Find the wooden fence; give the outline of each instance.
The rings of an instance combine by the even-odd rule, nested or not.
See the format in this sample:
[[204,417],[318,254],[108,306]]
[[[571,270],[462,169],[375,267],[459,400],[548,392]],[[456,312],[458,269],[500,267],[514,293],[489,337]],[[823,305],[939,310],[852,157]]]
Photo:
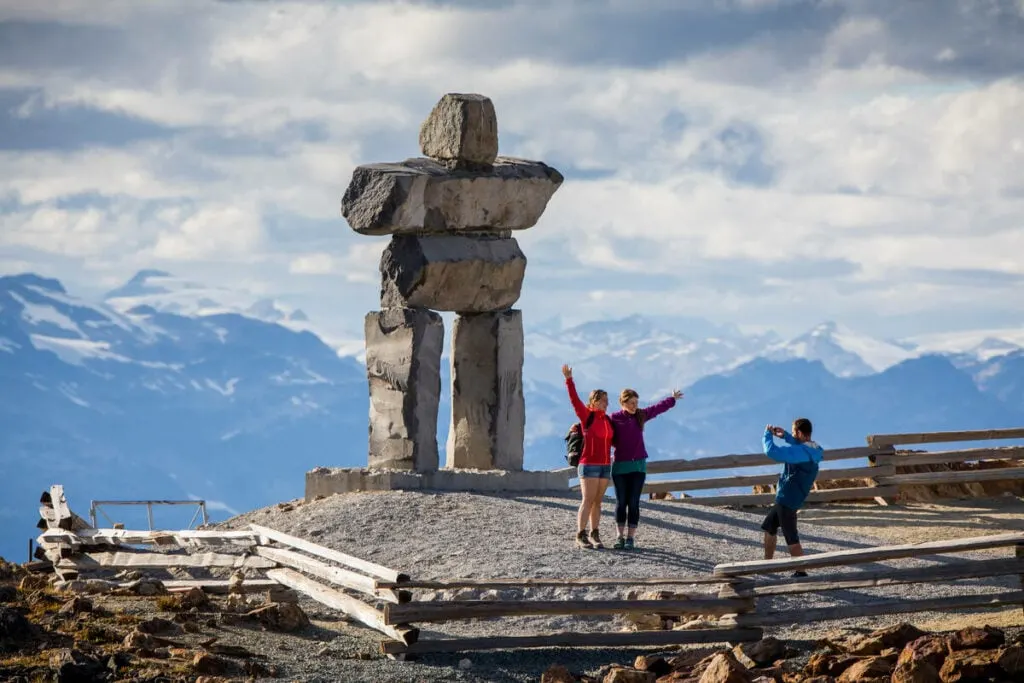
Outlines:
[[[209,530],[147,531],[90,528],[70,511],[61,486],[53,486],[43,497],[39,550],[64,581],[92,571],[113,568],[201,567],[262,570],[265,577],[245,578],[241,584],[221,579],[170,580],[163,583],[170,592],[199,589],[214,593],[253,592],[284,586],[345,614],[382,634],[381,652],[392,658],[421,653],[552,647],[622,647],[758,641],[767,626],[906,612],[1024,605],[1024,589],[930,599],[877,601],[808,609],[770,610],[763,601],[771,596],[1001,576],[1024,576],[1024,532],[940,542],[865,548],[766,561],[738,562],[717,565],[711,574],[647,578],[488,578],[416,580],[407,574],[255,523],[243,530]],[[498,636],[423,639],[416,624],[538,615],[589,615],[648,614],[661,618],[705,616],[709,623],[694,629],[510,634]],[[1013,558],[970,559],[923,568],[872,569],[766,582],[760,575],[804,569],[859,565],[880,561],[1014,546]],[[528,596],[535,590],[555,588],[649,588],[653,586],[685,586],[684,592],[665,591],[665,599],[537,599]],[[524,597],[513,599],[463,599],[415,600],[420,591],[450,591],[465,589],[517,589]]]
[[[806,500],[811,503],[854,500],[874,500],[883,504],[897,496],[901,486],[967,483],[1024,479],[1024,467],[994,468],[985,470],[900,473],[896,469],[914,466],[1001,460],[1012,461],[1024,458],[1024,447],[980,448],[909,454],[898,452],[895,447],[899,445],[934,444],[952,442],[1024,439],[1024,428],[993,430],[873,435],[867,437],[868,446],[825,450],[823,462],[867,460],[869,464],[820,470],[816,482],[844,480],[865,480],[862,486],[829,489],[816,487]],[[644,487],[644,494],[700,491],[776,484],[778,472],[766,474],[741,474],[703,478],[648,480]],[[647,474],[657,474],[739,469],[779,464],[761,453],[727,455],[693,459],[648,460]],[[763,506],[773,504],[775,496],[772,492],[728,495],[688,496],[683,500],[688,504],[715,506]]]

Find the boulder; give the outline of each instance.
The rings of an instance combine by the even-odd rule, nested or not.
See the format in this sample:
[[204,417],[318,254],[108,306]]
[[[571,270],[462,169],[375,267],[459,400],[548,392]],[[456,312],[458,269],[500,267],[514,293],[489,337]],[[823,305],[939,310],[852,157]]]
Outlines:
[[926,662],[936,669],[940,669],[949,651],[948,641],[944,636],[927,635],[916,639],[906,645],[900,653],[897,663],[899,667],[911,662],[920,661]]
[[59,614],[66,616],[72,616],[93,611],[93,605],[91,601],[85,598],[75,596],[66,602],[59,610]]
[[961,629],[949,637],[949,646],[951,650],[988,649],[1002,647],[1005,643],[1005,634],[999,629],[987,625],[982,628],[972,627]]
[[961,650],[952,652],[946,658],[939,672],[940,680],[944,683],[966,683],[980,680],[984,681],[998,675],[1001,669],[998,663],[1000,651],[996,650]]
[[483,95],[450,93],[442,97],[421,126],[419,134],[419,144],[423,154],[436,160],[443,161],[456,168],[490,168],[498,154],[498,131],[496,114],[492,101]]
[[0,585],[0,603],[7,603],[16,602],[18,594],[16,587],[11,585]]
[[485,313],[459,316],[453,324],[451,362],[451,398],[452,414],[447,445],[446,468],[523,470],[525,427],[525,407],[522,379],[524,355],[524,336],[521,311],[509,310],[499,313]]
[[699,683],[750,683],[755,677],[733,657],[725,654],[716,654],[711,660],[707,667],[700,676]]
[[925,635],[925,632],[906,622],[874,631],[869,635],[879,639],[883,645],[883,649],[892,647],[901,648],[907,644]]
[[402,308],[371,312],[365,317],[366,359],[370,395],[368,464],[369,468],[432,471],[438,468],[437,426],[440,392],[440,364],[444,333],[443,322],[437,313],[421,309]]
[[298,605],[291,603],[272,603],[263,607],[253,610],[246,615],[257,620],[268,630],[287,632],[297,631],[310,625],[308,618]]
[[577,679],[564,665],[554,664],[544,671],[541,676],[540,683],[576,683]]
[[640,671],[645,671],[653,673],[657,677],[664,676],[672,671],[672,667],[664,657],[653,655],[638,655],[634,662],[634,668]]
[[552,196],[564,180],[557,170],[539,162],[499,156],[488,171],[449,170],[444,165],[429,159],[410,159],[403,162],[362,165],[356,168],[342,200],[342,214],[355,232],[368,235],[450,233],[481,233],[528,229],[536,225]]
[[891,683],[940,683],[940,679],[938,671],[931,663],[923,659],[918,660],[910,660],[898,663],[892,674]]
[[19,642],[26,640],[33,634],[33,628],[22,612],[14,608],[4,606],[0,606],[0,646],[4,641]]
[[602,679],[602,683],[655,683],[657,677],[652,672],[644,671],[618,666],[614,666]]
[[1015,680],[1024,680],[1024,648],[1020,645],[1013,645],[1000,651],[998,656],[997,663],[1001,669]]
[[837,679],[837,683],[888,683],[894,668],[894,663],[891,658],[879,657],[865,657],[854,663],[844,671]]
[[438,311],[477,313],[507,310],[519,299],[528,261],[514,238],[477,238],[455,235],[395,235],[383,253],[380,262],[382,308],[426,308]]
[[786,648],[783,643],[775,638],[769,636],[759,641],[751,643],[741,643],[735,646],[733,653],[739,662],[749,669],[764,667],[783,657]]

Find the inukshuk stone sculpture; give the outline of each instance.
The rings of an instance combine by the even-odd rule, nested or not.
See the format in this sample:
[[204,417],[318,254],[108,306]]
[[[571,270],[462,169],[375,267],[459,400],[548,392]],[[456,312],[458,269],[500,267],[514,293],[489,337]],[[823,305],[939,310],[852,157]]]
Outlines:
[[456,312],[451,351],[452,414],[446,468],[522,470],[525,412],[522,384],[523,330],[521,311],[511,309],[520,296],[527,261],[511,232],[535,226],[564,177],[556,170],[540,162],[498,156],[497,118],[490,98],[473,94],[446,94],[422,125],[418,141],[425,158],[357,167],[342,200],[342,214],[358,234],[393,235],[381,258],[381,310],[368,313],[365,320],[366,357],[370,394],[369,467],[427,471],[438,469],[437,426],[440,391],[440,367],[444,330],[438,311]]

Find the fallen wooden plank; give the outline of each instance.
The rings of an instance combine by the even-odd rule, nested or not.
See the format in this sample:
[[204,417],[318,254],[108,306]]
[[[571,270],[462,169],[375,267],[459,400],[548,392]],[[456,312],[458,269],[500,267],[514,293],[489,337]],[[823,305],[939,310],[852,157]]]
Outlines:
[[995,481],[1008,481],[1024,478],[1024,467],[1016,467],[1014,468],[997,468],[978,470],[914,473],[898,474],[878,478],[879,484],[904,486],[909,485],[920,485],[972,483]]
[[722,599],[710,596],[702,598],[675,600],[568,600],[458,601],[414,602],[402,605],[385,605],[384,618],[385,624],[431,622],[512,616],[566,614],[571,615],[641,613],[673,615],[685,614],[704,615],[719,615],[739,613],[752,610],[754,606],[753,599]]
[[1024,591],[1018,591],[981,595],[963,595],[934,598],[851,604],[819,608],[805,608],[762,614],[742,614],[725,617],[718,622],[739,626],[756,627],[782,625],[905,613],[1014,606],[1020,606],[1024,601]]
[[915,583],[926,583],[1012,575],[1024,573],[1024,559],[1011,558],[988,560],[969,560],[953,564],[911,568],[857,571],[824,575],[819,577],[788,578],[784,581],[759,584],[737,585],[728,596],[720,592],[719,597],[758,597],[861,588],[866,588]]
[[878,464],[891,464],[898,467],[906,467],[990,460],[1013,460],[1024,459],[1024,447],[1001,447],[997,448],[971,449],[939,451],[917,454],[882,454],[877,457]]
[[382,642],[381,647],[382,654],[407,654],[457,652],[480,650],[510,650],[536,648],[575,647],[629,647],[662,646],[707,643],[733,643],[758,641],[762,638],[763,630],[755,628],[715,629],[600,633],[570,632],[535,635],[502,636],[421,641],[408,647],[396,642]]
[[804,570],[822,567],[846,565],[888,560],[1012,546],[1024,542],[1024,532],[1009,533],[980,537],[934,541],[912,544],[884,546],[820,553],[794,558],[784,558],[719,564],[714,569],[714,574],[721,576],[738,576],[759,573],[772,573],[795,570]]
[[353,597],[345,594],[336,589],[325,586],[291,569],[275,569],[267,571],[267,576],[292,589],[303,593],[320,603],[342,612],[363,624],[378,631],[407,646],[417,642],[419,629],[403,625],[389,625],[384,622],[384,616],[381,612]]
[[106,552],[104,553],[83,553],[73,557],[61,560],[61,564],[68,563],[80,569],[91,569],[103,567],[142,568],[197,567],[258,568],[263,569],[275,567],[276,562],[254,555],[234,555],[213,553],[179,554],[169,554],[154,552]]
[[90,529],[72,532],[49,530],[39,536],[39,542],[74,544],[72,545],[97,543],[136,545],[175,545],[183,547],[190,547],[196,545],[256,545],[259,541],[259,533],[252,531],[182,530],[166,531],[156,531],[113,529]]
[[977,441],[1011,439],[1024,439],[1024,428],[1010,428],[1008,429],[961,431],[868,435],[867,440],[868,445],[872,448],[901,445],[942,443],[961,441]]
[[[779,478],[779,472],[760,475],[740,475],[702,479],[692,479],[649,482],[643,488],[643,493],[700,490],[743,487],[776,484]],[[828,481],[840,479],[868,479],[880,476],[890,476],[895,474],[895,468],[890,466],[848,468],[829,470],[820,470],[815,481]]]
[[[647,473],[652,474],[674,472],[680,472],[776,465],[781,464],[760,453],[752,453],[716,456],[692,459],[647,460]],[[823,460],[827,462],[850,459],[865,458],[879,453],[880,449],[869,447],[854,447],[850,448],[824,450]]]
[[[231,592],[232,582],[228,580],[206,579],[196,579],[192,580],[162,580],[161,582],[169,592],[184,592],[197,587],[207,593],[218,594],[226,594]],[[281,585],[278,581],[267,579],[247,579],[237,587],[241,593],[254,593],[263,592]],[[120,582],[118,587],[127,588],[136,582]]]
[[373,597],[377,597],[377,589],[373,578],[359,574],[343,568],[331,566],[312,558],[304,556],[294,551],[263,546],[255,548],[257,554],[281,565],[307,573],[342,587],[350,589]]
[[375,563],[352,556],[297,537],[293,536],[256,524],[250,524],[250,528],[269,539],[316,556],[346,565],[381,579],[398,583],[409,579],[409,576]]
[[721,584],[733,581],[730,577],[717,577],[708,575],[690,576],[681,575],[673,577],[661,577],[645,578],[641,577],[599,578],[463,578],[428,580],[411,580],[400,583],[383,581],[374,582],[378,589],[398,588],[442,590],[464,588],[491,588],[498,589],[552,587],[638,586]]
[[[866,487],[831,489],[812,491],[808,496],[806,502],[810,503],[834,501],[838,500],[869,499],[877,497],[888,497],[897,495],[899,489],[894,486],[880,486],[876,487],[866,486]],[[764,494],[744,494],[713,496],[697,496],[680,499],[674,499],[673,502],[695,505],[714,506],[764,506],[773,504],[777,495],[773,492]]]

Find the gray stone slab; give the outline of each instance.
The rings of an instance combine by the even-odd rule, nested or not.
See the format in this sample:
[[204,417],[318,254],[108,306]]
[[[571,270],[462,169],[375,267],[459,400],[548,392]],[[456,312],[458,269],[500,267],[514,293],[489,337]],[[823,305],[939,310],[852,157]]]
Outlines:
[[365,319],[366,359],[370,397],[368,466],[429,472],[438,468],[437,425],[440,391],[440,362],[445,329],[439,314],[423,309],[396,308],[368,313]]
[[498,130],[496,113],[492,101],[483,95],[451,93],[444,95],[421,126],[419,140],[422,153],[426,156],[447,163],[450,167],[487,169],[492,165],[498,153]]
[[381,280],[381,307],[421,307],[439,311],[471,313],[507,310],[519,299],[528,261],[514,238],[471,237],[455,235],[395,235],[383,253],[380,264]]
[[306,502],[338,493],[368,492],[392,490],[419,490],[475,492],[532,492],[554,491],[563,492],[569,489],[570,474],[562,470],[545,471],[457,470],[444,469],[433,472],[416,472],[346,468],[326,468],[320,467],[306,473],[304,498]]
[[452,394],[451,398],[452,418],[447,445],[446,468],[523,470],[525,407],[522,380],[524,351],[523,330],[521,311],[510,310],[505,312],[461,315],[455,319],[452,333],[451,372]]
[[410,159],[403,162],[364,165],[356,168],[342,200],[342,214],[356,232],[367,235],[495,232],[528,229],[538,222],[551,197],[564,180],[556,169],[539,162],[499,156],[489,171],[449,170],[441,163],[428,159]]

